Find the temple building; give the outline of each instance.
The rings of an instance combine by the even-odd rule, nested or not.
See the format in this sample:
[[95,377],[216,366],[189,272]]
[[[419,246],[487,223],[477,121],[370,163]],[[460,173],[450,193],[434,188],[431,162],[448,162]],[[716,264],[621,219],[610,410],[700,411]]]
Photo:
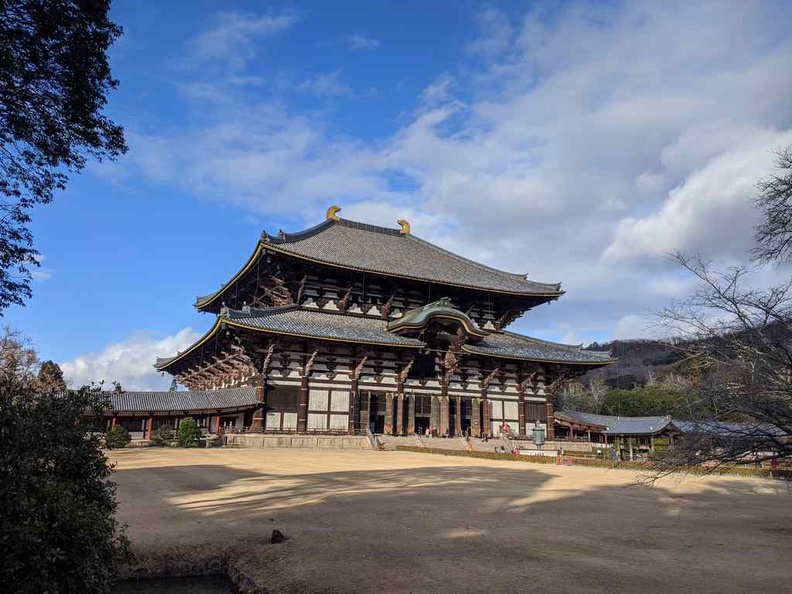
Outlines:
[[249,259],[220,290],[197,299],[195,308],[216,317],[208,332],[183,352],[156,361],[156,369],[171,374],[191,392],[158,393],[147,416],[149,433],[155,420],[199,410],[207,426],[233,426],[236,430],[274,432],[408,435],[430,431],[440,435],[496,435],[506,423],[514,433],[527,435],[538,425],[552,440],[554,431],[553,396],[564,381],[613,362],[609,354],[541,340],[508,331],[510,324],[533,308],[563,296],[562,286],[528,280],[525,275],[500,271],[456,255],[413,235],[407,221],[398,221],[399,228],[385,228],[339,218],[339,207],[330,207],[323,223],[296,233],[263,234]]

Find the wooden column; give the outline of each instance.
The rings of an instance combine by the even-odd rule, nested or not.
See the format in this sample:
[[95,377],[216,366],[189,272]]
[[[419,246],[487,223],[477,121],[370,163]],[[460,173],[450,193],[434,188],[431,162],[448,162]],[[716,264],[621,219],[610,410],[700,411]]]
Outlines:
[[144,430],[144,439],[150,439],[151,437],[153,426],[153,416],[149,416],[147,420],[145,432]]
[[490,370],[488,372],[482,369],[481,374],[481,389],[482,411],[482,420],[481,435],[491,436],[490,416],[491,416],[490,404],[488,400],[488,389],[492,381],[499,372],[499,366],[497,365]]
[[439,431],[440,418],[439,403],[439,398],[436,396],[431,396],[430,426],[430,432]]
[[257,385],[255,391],[256,403],[256,409],[254,410],[250,428],[254,431],[263,431],[265,427],[266,401],[266,390],[265,386]]
[[486,397],[486,392],[482,400],[482,432],[484,435],[491,436],[491,424],[490,420],[491,414],[491,406],[489,401]]
[[525,400],[525,395],[524,391],[518,392],[518,435],[527,435],[526,422],[526,413],[525,409],[526,405]]
[[394,404],[394,399],[393,394],[387,392],[386,397],[385,417],[384,422],[384,434],[389,435],[393,434]]
[[305,433],[307,430],[307,416],[309,395],[308,378],[307,374],[303,374],[301,381],[299,405],[297,421],[297,433]]
[[547,427],[546,432],[548,441],[555,439],[554,426],[554,400],[556,392],[563,384],[565,380],[563,375],[561,375],[549,385],[546,385],[545,389],[546,401],[546,409],[547,413],[546,418]]
[[447,434],[450,430],[450,416],[449,399],[446,395],[440,398],[440,423],[439,434],[443,435]]
[[481,418],[481,400],[475,397],[472,401],[472,408],[471,431],[473,437],[481,437],[481,428],[480,424]]
[[404,409],[405,399],[403,392],[396,395],[396,435],[405,435]]
[[359,414],[360,430],[361,434],[365,435],[369,429],[370,417],[370,393],[366,393],[365,395],[361,395],[360,400],[360,405],[361,403]]
[[270,364],[276,344],[270,344],[257,370],[255,381],[256,388],[255,393],[257,404],[253,414],[251,425],[251,429],[255,431],[264,430],[266,425],[267,385],[267,380]]
[[456,409],[454,429],[454,434],[457,438],[462,436],[462,397],[456,397],[455,402]]
[[[355,430],[354,426],[355,422],[355,404],[358,394],[358,382],[365,364],[367,360],[367,356],[363,356],[350,370],[350,376],[351,384],[349,398],[348,431],[350,435],[354,434]],[[366,428],[368,425],[368,411],[366,411],[366,426],[362,425],[363,412],[361,406],[361,411],[359,411],[359,430],[360,434],[366,434]]]
[[216,417],[216,427],[215,434],[219,435],[221,432],[221,415],[218,413]]
[[408,403],[407,428],[407,434],[411,435],[415,434],[415,397],[412,393],[407,395]]
[[309,401],[309,379],[318,351],[314,350],[310,357],[303,357],[303,366],[301,374],[301,380],[300,397],[297,422],[297,433],[307,433],[307,420]]

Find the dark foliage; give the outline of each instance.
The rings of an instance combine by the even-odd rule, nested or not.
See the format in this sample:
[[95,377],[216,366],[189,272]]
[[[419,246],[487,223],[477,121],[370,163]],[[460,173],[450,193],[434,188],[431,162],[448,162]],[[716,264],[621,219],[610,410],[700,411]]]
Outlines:
[[177,435],[177,445],[180,447],[198,447],[200,440],[201,432],[194,418],[190,417],[185,417],[179,424]]
[[128,430],[124,427],[120,425],[116,425],[106,432],[105,439],[105,446],[109,449],[121,449],[127,446],[131,441],[131,436]]
[[21,304],[31,296],[30,268],[38,265],[29,224],[33,206],[51,202],[55,191],[65,189],[69,174],[81,171],[88,158],[115,158],[127,150],[122,129],[102,114],[108,95],[119,84],[111,75],[106,52],[121,34],[121,28],[108,20],[109,0],[0,0],[0,150],[0,312],[11,304]]
[[115,519],[115,487],[109,479],[111,470],[101,450],[98,438],[89,431],[90,422],[78,422],[88,410],[98,417],[101,413],[96,393],[86,390],[58,395],[34,394],[24,382],[4,376],[0,381],[0,582],[3,592],[26,593],[58,592],[103,593],[109,592],[119,563],[128,556],[128,543]]
[[171,426],[163,425],[152,433],[150,440],[153,446],[170,446],[174,440],[174,432]]

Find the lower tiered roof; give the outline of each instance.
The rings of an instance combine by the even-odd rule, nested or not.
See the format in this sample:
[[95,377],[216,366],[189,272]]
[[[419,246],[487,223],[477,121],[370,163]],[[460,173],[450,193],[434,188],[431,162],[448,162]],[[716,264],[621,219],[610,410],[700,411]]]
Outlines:
[[107,393],[111,412],[142,413],[173,412],[215,412],[219,410],[231,410],[248,408],[256,404],[255,387],[246,387],[200,391],[145,391],[113,392]]
[[[388,330],[389,322],[383,319],[309,309],[294,305],[266,309],[224,310],[218,317],[213,327],[199,340],[184,352],[170,358],[156,360],[155,368],[165,371],[174,363],[184,358],[209,341],[224,327],[238,328],[254,332],[303,338],[391,347],[419,349],[427,346],[423,341],[417,338],[396,334]],[[567,345],[545,341],[509,332],[487,332],[484,337],[464,344],[461,349],[468,354],[528,361],[582,365],[597,367],[614,362],[609,353],[585,350],[579,345]]]

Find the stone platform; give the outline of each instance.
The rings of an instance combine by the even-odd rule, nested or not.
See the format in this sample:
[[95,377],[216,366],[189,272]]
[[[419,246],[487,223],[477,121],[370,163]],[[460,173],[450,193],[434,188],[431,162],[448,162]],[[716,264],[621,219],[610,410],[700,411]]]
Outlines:
[[225,436],[225,446],[236,448],[289,448],[312,449],[332,449],[359,450],[372,449],[366,437],[343,435],[339,436],[329,435],[286,435],[282,434],[278,435],[245,433],[240,434],[229,434]]

